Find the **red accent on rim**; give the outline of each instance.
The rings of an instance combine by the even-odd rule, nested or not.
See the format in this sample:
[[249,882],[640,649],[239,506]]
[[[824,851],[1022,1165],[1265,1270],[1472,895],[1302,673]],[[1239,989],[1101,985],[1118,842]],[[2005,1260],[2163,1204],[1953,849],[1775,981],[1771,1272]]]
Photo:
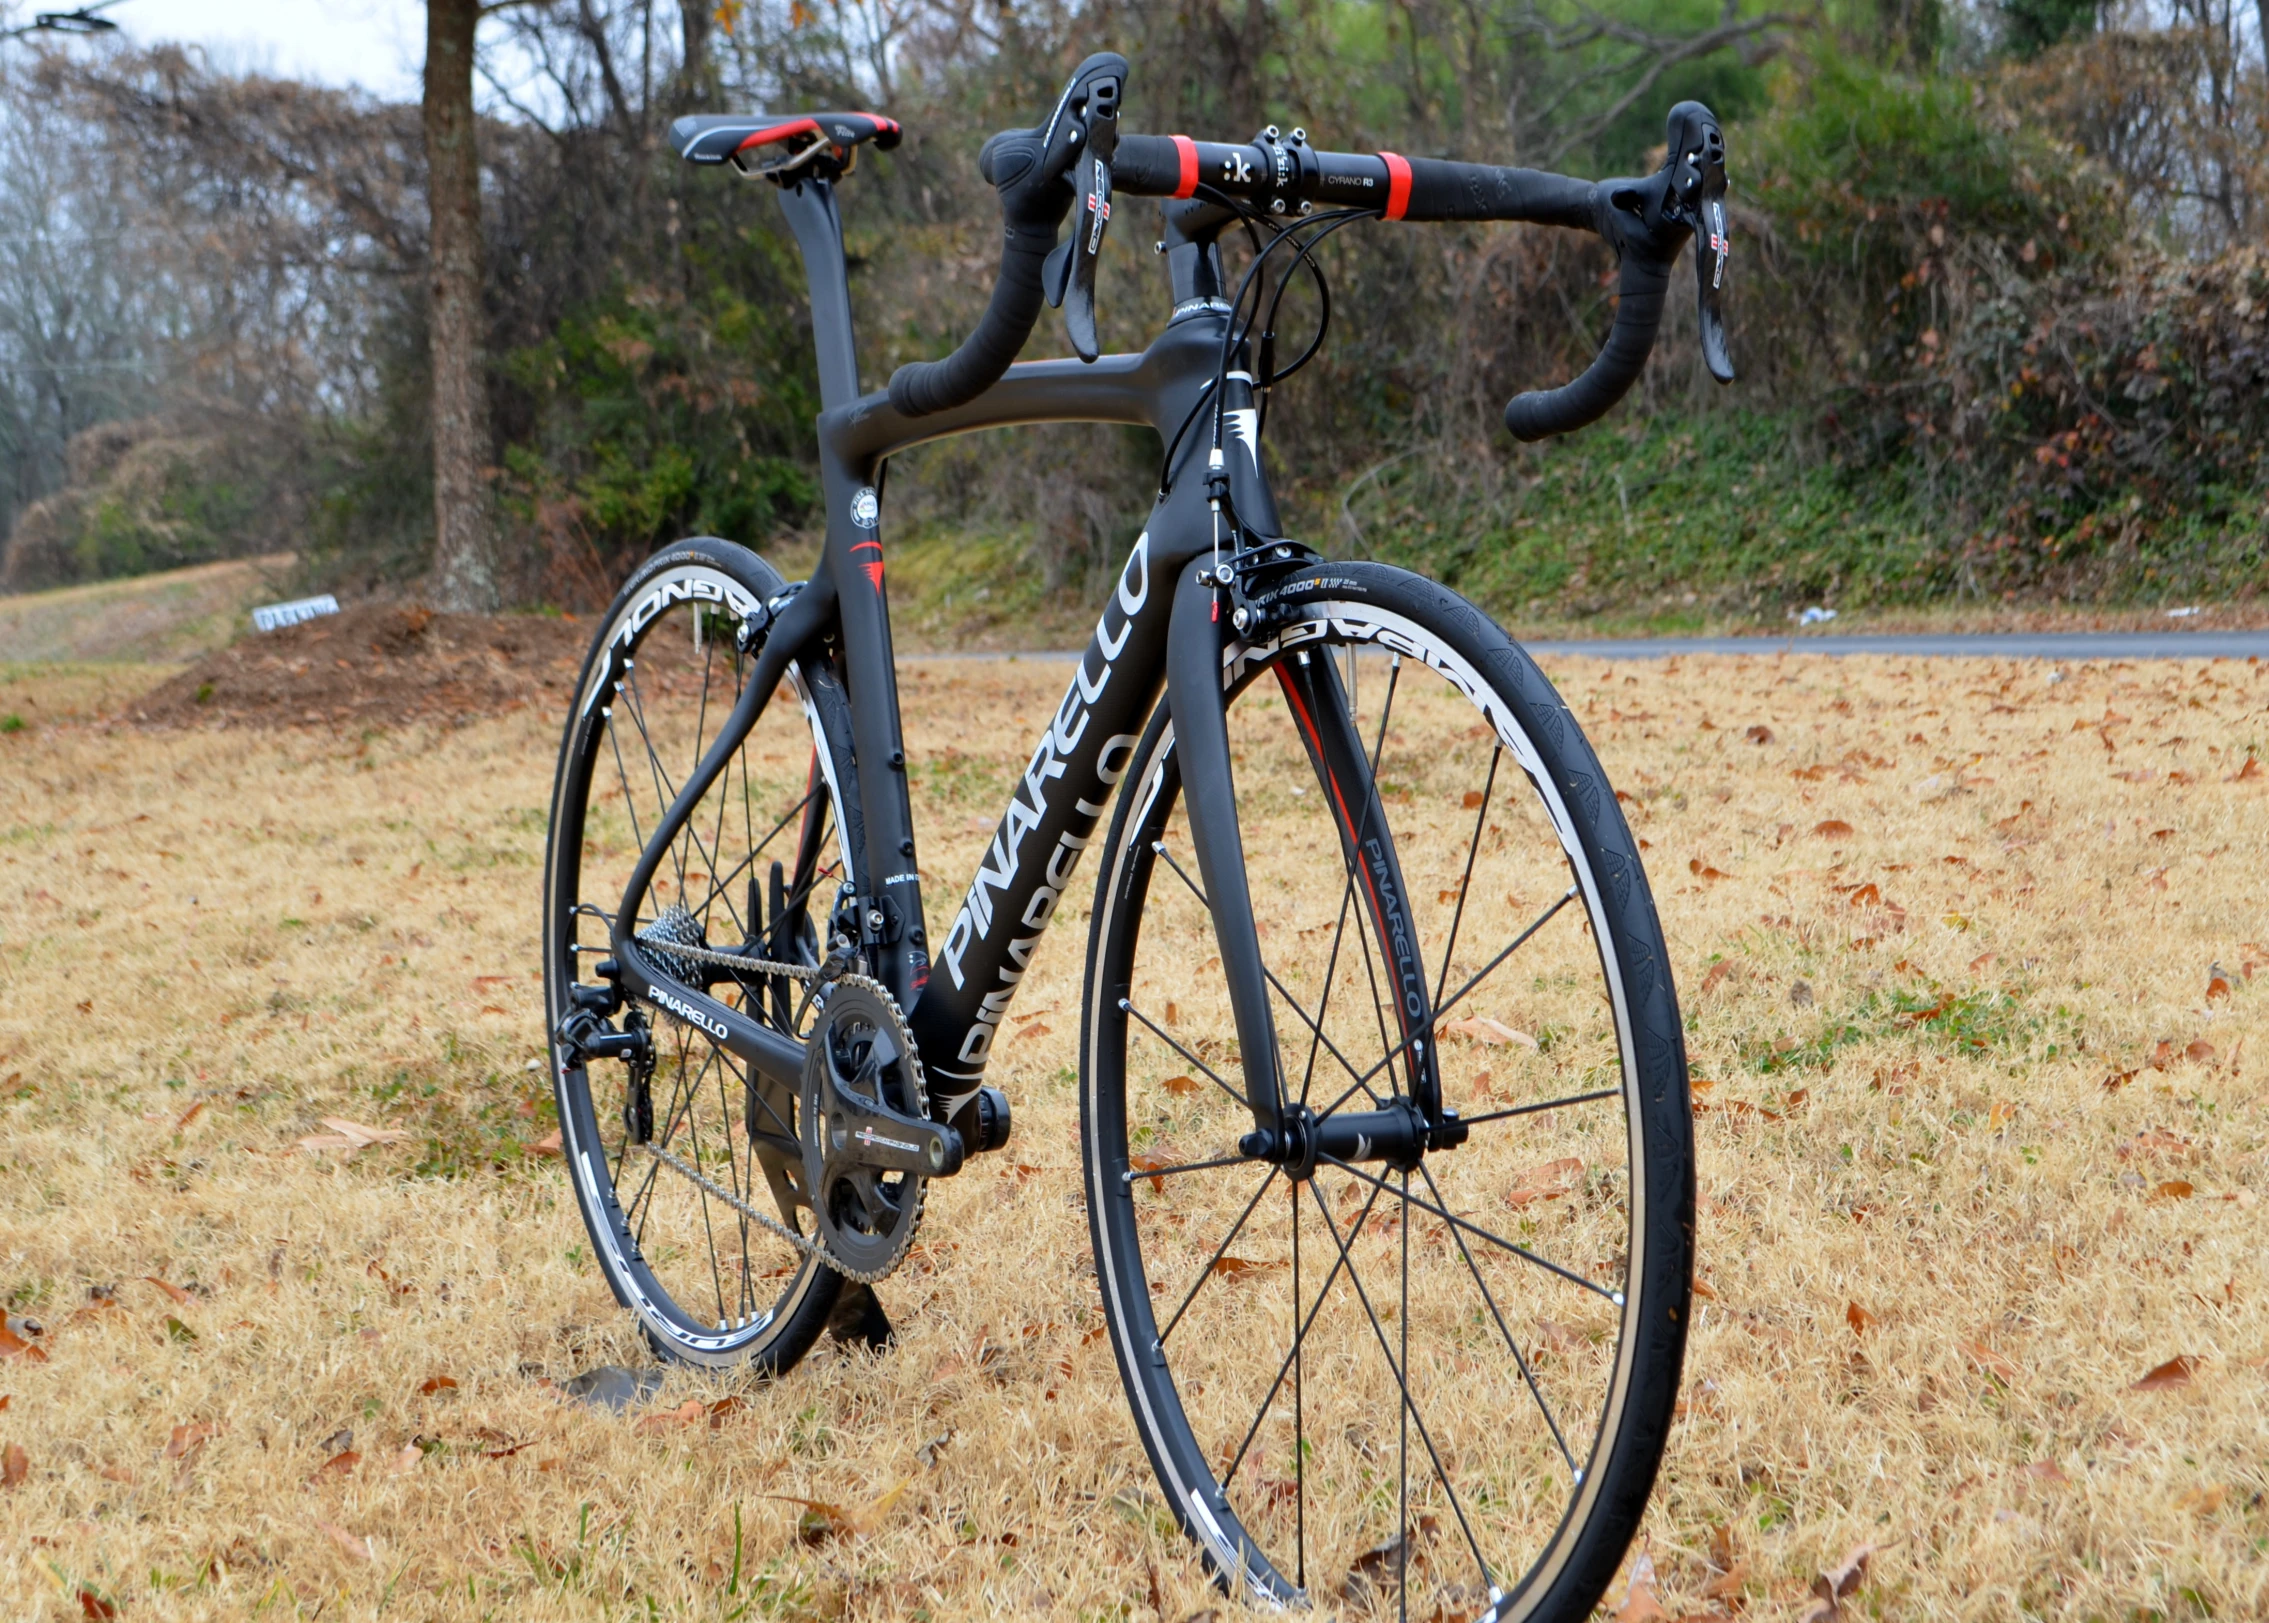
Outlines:
[[1382,152],[1378,155],[1387,168],[1389,180],[1389,195],[1383,218],[1392,221],[1405,219],[1412,186],[1412,171],[1407,159],[1396,153]]
[[807,117],[758,131],[743,139],[735,149],[736,153],[752,148],[779,142],[800,134],[820,134],[816,120]]
[[1192,139],[1182,135],[1175,135],[1170,137],[1176,149],[1179,160],[1179,179],[1173,197],[1183,199],[1193,195],[1199,180],[1199,158],[1196,144]]

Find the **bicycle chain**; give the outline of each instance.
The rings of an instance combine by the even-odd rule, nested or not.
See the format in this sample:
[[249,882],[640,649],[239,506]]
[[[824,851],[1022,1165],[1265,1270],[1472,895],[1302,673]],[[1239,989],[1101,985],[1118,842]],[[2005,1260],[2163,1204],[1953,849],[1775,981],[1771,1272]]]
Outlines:
[[653,953],[689,959],[742,972],[793,979],[808,984],[827,978],[827,965],[803,965],[748,957],[711,948],[688,945],[644,935],[631,938]]

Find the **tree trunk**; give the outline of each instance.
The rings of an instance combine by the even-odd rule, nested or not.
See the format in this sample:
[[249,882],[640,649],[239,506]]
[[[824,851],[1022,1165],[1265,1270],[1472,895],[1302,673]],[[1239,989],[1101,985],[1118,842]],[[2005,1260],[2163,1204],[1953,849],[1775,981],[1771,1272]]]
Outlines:
[[455,612],[491,612],[500,605],[489,473],[492,451],[484,345],[484,251],[472,78],[479,0],[428,0],[428,49],[424,76],[423,133],[429,175],[431,304],[430,329],[436,537],[432,586],[436,607]]
[[714,0],[681,0],[682,61],[680,69],[677,101],[679,105],[691,109],[701,108],[717,89],[711,46],[714,22]]

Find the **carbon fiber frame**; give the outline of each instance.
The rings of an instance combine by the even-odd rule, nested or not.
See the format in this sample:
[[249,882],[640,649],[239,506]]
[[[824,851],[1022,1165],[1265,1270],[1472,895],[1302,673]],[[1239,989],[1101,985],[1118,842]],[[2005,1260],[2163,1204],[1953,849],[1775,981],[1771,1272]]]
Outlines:
[[[1193,414],[1219,365],[1227,315],[1219,300],[1196,300],[1141,354],[1020,364],[970,405],[914,419],[897,412],[884,392],[860,394],[841,230],[830,182],[814,177],[779,192],[806,263],[823,401],[818,427],[827,528],[820,566],[773,623],[734,712],[658,827],[631,879],[618,917],[634,920],[672,837],[760,716],[793,658],[827,658],[830,638],[851,700],[858,797],[870,890],[858,907],[870,968],[907,1010],[920,1047],[936,1118],[950,1121],[977,1093],[994,1036],[1163,688],[1174,691],[1193,839],[1222,924],[1220,947],[1245,1054],[1274,1054],[1273,1028],[1250,911],[1222,892],[1243,882],[1221,697],[1222,626],[1214,593],[1191,563],[1215,555],[1218,525],[1202,474],[1211,446],[1210,411],[1184,437],[1170,486],[1134,545],[1071,683],[1039,739],[967,892],[941,940],[925,916],[908,791],[879,521],[880,472],[888,456],[940,437],[1042,421],[1147,425],[1166,437]],[[664,976],[624,930],[613,940],[628,991],[706,1029],[735,1054],[792,1087],[801,1076],[802,1046],[718,1000]],[[1250,531],[1274,536],[1278,516],[1260,464],[1250,377],[1233,368],[1222,392],[1230,432],[1225,464],[1234,508]],[[1277,1090],[1251,1077],[1256,1127],[1277,1125]]]

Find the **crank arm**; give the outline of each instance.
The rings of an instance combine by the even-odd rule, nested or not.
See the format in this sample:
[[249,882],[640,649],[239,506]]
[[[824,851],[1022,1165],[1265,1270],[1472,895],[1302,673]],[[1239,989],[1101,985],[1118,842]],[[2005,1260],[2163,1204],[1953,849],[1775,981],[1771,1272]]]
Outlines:
[[[826,1131],[829,1158],[883,1170],[910,1173],[925,1177],[948,1176],[959,1171],[965,1157],[962,1136],[949,1126],[901,1113],[887,1105],[833,1085],[831,1080],[823,1083],[821,1120],[806,1127],[806,1132]],[[870,1080],[876,1068],[871,1062],[861,1073]]]

